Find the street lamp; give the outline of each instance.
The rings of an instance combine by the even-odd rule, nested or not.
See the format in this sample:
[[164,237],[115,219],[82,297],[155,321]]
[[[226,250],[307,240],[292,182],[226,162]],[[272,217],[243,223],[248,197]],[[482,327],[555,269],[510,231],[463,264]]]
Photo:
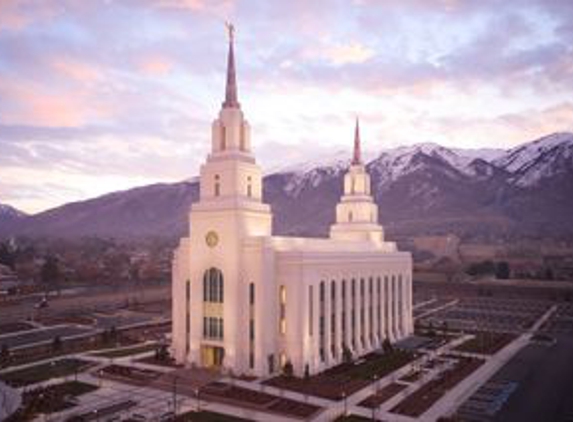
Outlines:
[[343,395],[344,407],[344,414],[346,417],[347,413],[347,398],[346,393],[344,390],[342,394]]
[[197,400],[197,412],[200,412],[200,403],[201,405],[200,398],[200,387],[198,387],[195,389],[195,393]]

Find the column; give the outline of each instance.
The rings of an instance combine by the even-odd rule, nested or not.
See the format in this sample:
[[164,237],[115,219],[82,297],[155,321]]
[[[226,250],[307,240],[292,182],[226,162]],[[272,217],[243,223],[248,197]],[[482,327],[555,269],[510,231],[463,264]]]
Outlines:
[[312,351],[314,370],[316,373],[321,367],[322,363],[320,359],[320,355],[319,351],[320,345],[320,328],[319,324],[320,320],[320,304],[319,300],[320,290],[320,282],[313,284],[313,342],[312,340],[313,348],[312,346],[313,352]]

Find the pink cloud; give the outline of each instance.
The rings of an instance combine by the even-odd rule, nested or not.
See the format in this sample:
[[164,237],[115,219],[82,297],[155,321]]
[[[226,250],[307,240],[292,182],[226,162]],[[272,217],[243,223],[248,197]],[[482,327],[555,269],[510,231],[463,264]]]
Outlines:
[[81,83],[88,83],[93,82],[102,78],[102,72],[99,67],[77,60],[66,58],[54,58],[51,63],[52,67],[56,69],[60,73]]
[[93,98],[90,98],[82,92],[57,90],[52,92],[46,86],[37,86],[20,82],[8,82],[0,85],[0,95],[5,98],[10,98],[11,107],[2,112],[1,121],[4,124],[41,126],[50,127],[72,127],[87,124],[109,116],[112,110]]
[[170,72],[174,65],[173,61],[168,58],[157,55],[149,56],[142,58],[137,61],[137,65],[140,71],[151,76],[159,76],[164,75]]

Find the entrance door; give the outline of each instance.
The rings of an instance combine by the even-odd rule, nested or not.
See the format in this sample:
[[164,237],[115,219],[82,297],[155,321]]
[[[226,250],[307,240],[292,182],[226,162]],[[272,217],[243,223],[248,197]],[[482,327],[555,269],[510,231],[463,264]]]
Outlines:
[[203,367],[214,368],[220,367],[223,365],[224,355],[224,348],[220,347],[203,345],[205,346],[201,346],[201,361]]

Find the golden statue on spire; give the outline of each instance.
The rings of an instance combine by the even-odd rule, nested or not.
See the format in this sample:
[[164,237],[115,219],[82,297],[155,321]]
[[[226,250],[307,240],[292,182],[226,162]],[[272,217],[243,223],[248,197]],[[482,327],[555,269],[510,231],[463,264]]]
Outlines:
[[231,44],[234,40],[234,36],[235,28],[233,24],[231,22],[227,21],[225,23],[230,43],[231,41]]

